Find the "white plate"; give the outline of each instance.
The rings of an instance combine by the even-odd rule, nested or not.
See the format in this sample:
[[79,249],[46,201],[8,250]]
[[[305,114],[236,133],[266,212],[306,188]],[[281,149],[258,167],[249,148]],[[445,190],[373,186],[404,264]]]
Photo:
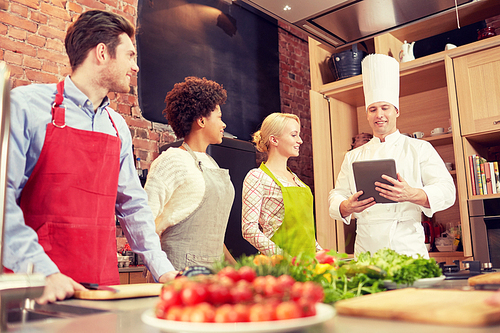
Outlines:
[[439,277],[427,278],[419,279],[414,282],[413,285],[400,284],[396,284],[396,283],[388,280],[384,280],[384,286],[388,289],[397,289],[410,287],[419,288],[427,288],[431,287],[445,279],[445,275],[443,275]]
[[291,331],[310,326],[326,321],[334,316],[335,312],[334,308],[328,304],[318,303],[316,307],[317,314],[314,316],[295,319],[260,322],[228,323],[196,323],[175,321],[160,319],[156,318],[154,310],[150,309],[144,312],[141,318],[143,322],[167,332],[178,332],[215,333],[238,333],[242,332],[249,333],[280,332],[284,332]]
[[431,133],[432,138],[433,136],[437,136],[445,134],[448,134],[445,132],[442,132],[438,133]]

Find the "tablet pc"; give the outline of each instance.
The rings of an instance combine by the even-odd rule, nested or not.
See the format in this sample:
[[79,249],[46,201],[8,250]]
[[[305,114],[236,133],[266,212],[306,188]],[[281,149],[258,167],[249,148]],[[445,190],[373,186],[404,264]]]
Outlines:
[[355,181],[357,191],[363,190],[363,194],[358,199],[359,201],[373,197],[377,203],[393,203],[396,202],[382,197],[375,189],[375,182],[385,183],[391,185],[393,184],[380,177],[384,174],[396,179],[397,179],[396,167],[394,159],[384,159],[380,160],[357,161],[352,163],[352,165]]

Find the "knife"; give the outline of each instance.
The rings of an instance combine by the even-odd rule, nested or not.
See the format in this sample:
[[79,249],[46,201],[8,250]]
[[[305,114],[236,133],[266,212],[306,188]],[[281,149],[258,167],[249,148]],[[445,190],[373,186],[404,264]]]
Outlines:
[[88,289],[93,290],[99,290],[110,291],[116,293],[118,290],[114,288],[107,286],[103,286],[96,283],[94,283],[80,282],[81,285]]

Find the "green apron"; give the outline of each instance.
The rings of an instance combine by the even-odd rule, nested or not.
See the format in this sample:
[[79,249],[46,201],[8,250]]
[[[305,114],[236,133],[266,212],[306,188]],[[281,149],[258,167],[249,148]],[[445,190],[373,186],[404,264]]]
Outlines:
[[272,237],[272,241],[290,255],[295,256],[304,253],[313,255],[316,251],[316,245],[314,221],[313,210],[313,196],[311,190],[307,185],[304,187],[295,186],[287,187],[283,186],[266,166],[263,162],[259,168],[270,176],[281,189],[283,198],[285,212],[282,224]]

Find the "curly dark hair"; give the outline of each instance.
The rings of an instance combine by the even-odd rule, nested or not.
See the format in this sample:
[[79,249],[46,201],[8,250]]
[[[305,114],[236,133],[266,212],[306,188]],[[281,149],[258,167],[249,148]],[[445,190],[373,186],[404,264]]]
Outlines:
[[224,104],[227,98],[227,92],[222,86],[214,81],[191,76],[185,78],[184,82],[176,83],[171,91],[167,93],[165,100],[166,107],[162,112],[178,138],[184,138],[190,133],[193,122],[202,117],[208,117],[211,112],[215,110],[216,106]]

